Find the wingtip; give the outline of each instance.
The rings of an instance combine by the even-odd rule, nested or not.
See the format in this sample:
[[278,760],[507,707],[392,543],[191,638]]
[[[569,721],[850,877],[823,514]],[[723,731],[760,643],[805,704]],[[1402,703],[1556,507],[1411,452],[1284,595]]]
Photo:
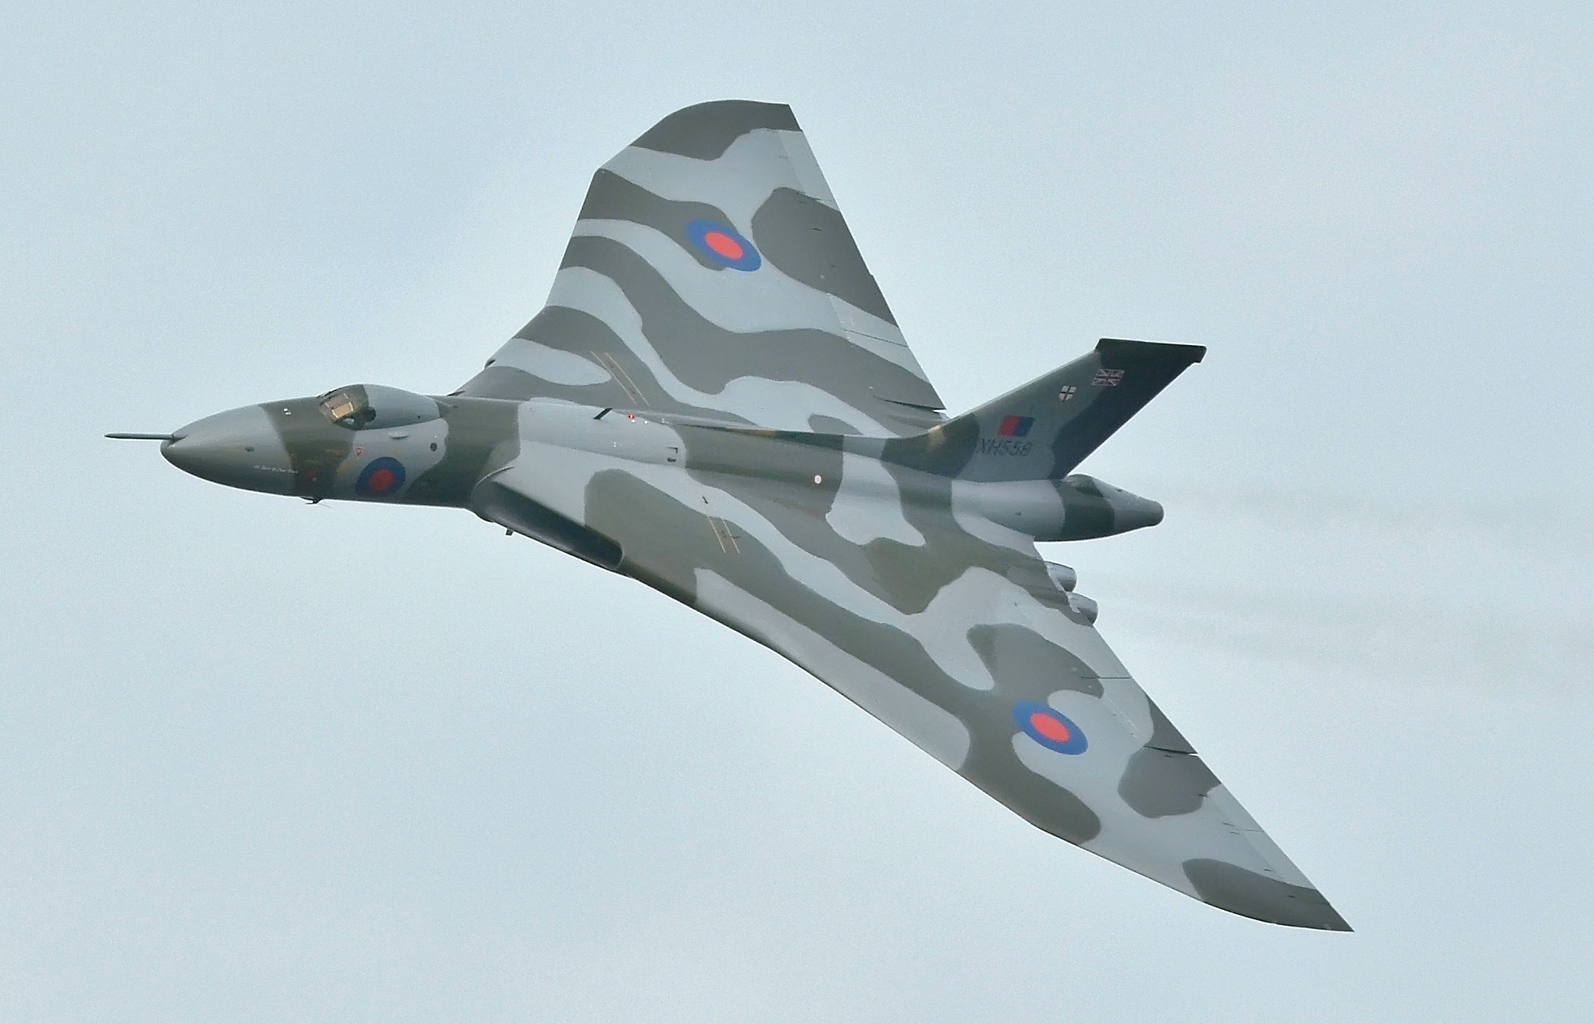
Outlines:
[[1271,922],[1286,926],[1312,930],[1348,933],[1355,931],[1332,906],[1325,901],[1319,904],[1311,904],[1308,913],[1299,918]]
[[1208,904],[1246,918],[1285,927],[1317,931],[1348,933],[1355,931],[1342,916],[1318,894],[1312,891],[1317,900],[1292,898],[1286,905],[1277,904],[1264,908],[1249,906],[1240,906],[1205,900]]
[[1351,927],[1317,890],[1309,885],[1294,885],[1224,861],[1196,858],[1184,864],[1185,873],[1202,901],[1241,916],[1285,926],[1328,931],[1351,932]]

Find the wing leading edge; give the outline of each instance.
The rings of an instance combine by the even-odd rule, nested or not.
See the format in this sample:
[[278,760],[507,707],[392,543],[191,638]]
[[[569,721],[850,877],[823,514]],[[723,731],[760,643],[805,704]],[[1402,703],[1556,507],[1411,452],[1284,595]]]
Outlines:
[[942,402],[909,349],[873,276],[869,272],[798,123],[787,105],[724,100],[686,108],[665,118],[601,168],[593,180],[546,305],[459,394],[518,399],[552,396],[591,405],[641,408],[771,428],[894,436],[916,433],[941,421]]

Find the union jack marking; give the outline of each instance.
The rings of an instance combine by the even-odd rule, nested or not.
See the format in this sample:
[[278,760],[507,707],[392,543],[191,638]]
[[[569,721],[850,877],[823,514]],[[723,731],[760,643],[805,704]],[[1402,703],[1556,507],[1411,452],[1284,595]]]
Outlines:
[[1115,387],[1120,384],[1124,376],[1124,371],[1120,369],[1100,369],[1095,375],[1091,386],[1100,387]]

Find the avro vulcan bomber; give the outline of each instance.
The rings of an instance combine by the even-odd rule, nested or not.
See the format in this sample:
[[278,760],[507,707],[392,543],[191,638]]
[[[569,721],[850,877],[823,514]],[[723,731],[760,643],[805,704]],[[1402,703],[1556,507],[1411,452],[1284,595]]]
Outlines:
[[1198,346],[1104,339],[1082,357],[977,409],[949,419],[863,259],[789,107],[730,100],[694,106],[667,116],[596,172],[545,307],[462,387],[437,397],[369,383],[221,412],[156,437],[166,460],[191,474],[232,487],[307,498],[455,507],[665,593],[792,660],[1036,827],[1214,906],[1268,923],[1347,931],[1345,922],[1231,795],[1096,632],[1097,605],[1076,591],[1074,570],[1042,559],[1035,544],[1109,536],[1159,523],[1161,505],[1074,471],[1081,461],[1205,352]]

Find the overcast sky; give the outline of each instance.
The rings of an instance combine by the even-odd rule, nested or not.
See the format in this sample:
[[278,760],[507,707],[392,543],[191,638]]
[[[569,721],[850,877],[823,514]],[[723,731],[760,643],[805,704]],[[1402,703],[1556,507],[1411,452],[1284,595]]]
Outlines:
[[[44,4],[0,7],[0,366],[7,384],[0,532],[0,1017],[8,1021],[979,1021],[1124,1020],[1585,1021],[1594,1015],[1594,776],[1587,759],[1594,722],[1594,18],[1586,4],[1255,4],[971,5],[915,15],[898,4]],[[148,445],[100,440],[105,430],[164,431],[225,408],[367,380],[441,394],[468,378],[542,304],[592,170],[673,108],[726,96],[791,103],[907,336],[944,398],[961,411],[1087,351],[1102,336],[1207,344],[1211,352],[1082,467],[1168,506],[1159,528],[1046,552],[1078,569],[1109,643],[1239,797],[1357,930],[1348,936],[1277,928],[1216,911],[1038,832],[786,661],[661,596],[453,511],[306,503],[221,488],[176,472]]]

